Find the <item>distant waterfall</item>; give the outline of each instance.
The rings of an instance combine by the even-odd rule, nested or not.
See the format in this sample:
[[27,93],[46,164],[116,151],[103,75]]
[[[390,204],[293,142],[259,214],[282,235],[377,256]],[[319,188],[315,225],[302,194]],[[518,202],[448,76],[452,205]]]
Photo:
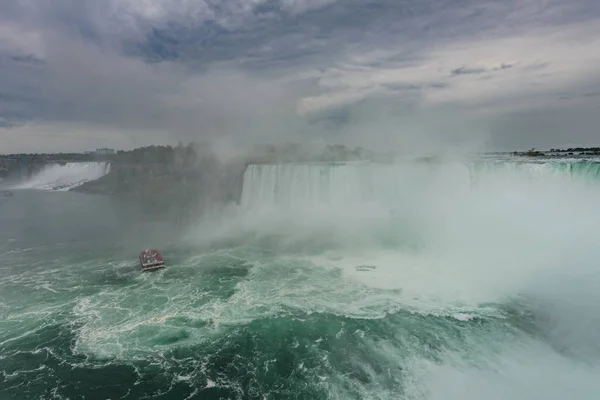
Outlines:
[[63,165],[59,164],[49,164],[33,175],[30,179],[15,188],[19,189],[59,190],[68,190],[81,184],[101,178],[110,172],[110,163],[102,162],[71,162]]

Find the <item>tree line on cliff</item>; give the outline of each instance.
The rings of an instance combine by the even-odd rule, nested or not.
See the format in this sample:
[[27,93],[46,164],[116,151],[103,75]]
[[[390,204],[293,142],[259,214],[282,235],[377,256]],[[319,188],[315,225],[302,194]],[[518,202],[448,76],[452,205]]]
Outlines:
[[[178,166],[186,168],[197,166],[199,161],[209,159],[222,159],[221,155],[214,150],[209,143],[199,143],[193,142],[186,145],[180,143],[176,146],[164,145],[153,145],[141,147],[130,150],[120,150],[112,154],[80,153],[31,153],[9,154],[0,157],[6,160],[29,162],[73,162],[106,161],[118,164],[157,164]],[[316,147],[297,143],[288,143],[279,145],[269,144],[253,146],[252,148],[245,148],[235,149],[236,161],[243,160],[247,163],[274,162],[301,162],[318,161],[327,162],[361,160],[382,161],[391,160],[394,156],[392,152],[380,153],[360,147],[353,148],[343,145],[333,144]]]
[[86,183],[72,190],[80,192],[113,195],[131,199],[152,210],[171,212],[179,218],[187,218],[186,216],[211,207],[239,201],[243,184],[243,175],[248,164],[254,163],[323,161],[328,162],[362,160],[382,161],[391,158],[389,154],[382,155],[362,148],[351,148],[341,145],[333,145],[317,148],[300,144],[268,145],[257,146],[249,149],[237,149],[228,154],[220,154],[207,144],[191,143],[187,145],[169,146],[147,146],[128,151],[119,151],[112,155],[104,156],[95,159],[112,162],[111,172],[98,180]]

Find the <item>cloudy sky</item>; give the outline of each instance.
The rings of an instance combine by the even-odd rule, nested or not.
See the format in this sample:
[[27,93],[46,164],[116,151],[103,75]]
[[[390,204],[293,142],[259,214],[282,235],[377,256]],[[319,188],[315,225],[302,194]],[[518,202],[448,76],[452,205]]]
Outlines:
[[282,141],[336,142],[382,148],[426,148],[450,145],[502,150],[600,144],[600,2],[594,0],[114,0],[13,0],[0,2],[0,153],[85,150],[106,147],[125,149],[150,144],[173,144],[212,139],[236,148],[259,142]]

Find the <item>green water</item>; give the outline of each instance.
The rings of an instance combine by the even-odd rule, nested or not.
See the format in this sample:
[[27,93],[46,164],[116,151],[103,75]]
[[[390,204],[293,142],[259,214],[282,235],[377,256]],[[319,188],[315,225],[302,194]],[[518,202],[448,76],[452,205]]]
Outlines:
[[[262,223],[211,242],[196,240],[197,232],[185,232],[169,221],[142,214],[136,207],[105,198],[66,192],[20,191],[0,201],[0,399],[367,399],[518,398],[589,398],[597,389],[598,335],[587,330],[577,343],[590,345],[585,357],[563,332],[558,334],[549,324],[567,323],[553,315],[547,305],[561,309],[560,301],[546,291],[523,293],[541,267],[518,279],[513,276],[527,266],[498,272],[496,266],[510,259],[517,263],[535,259],[515,245],[506,259],[494,256],[493,246],[512,245],[489,230],[490,242],[479,241],[475,249],[466,248],[456,235],[461,232],[473,242],[480,237],[464,214],[449,236],[431,235],[412,241],[413,228],[401,220],[376,229],[362,221],[352,229],[311,231],[298,237],[295,224],[261,235]],[[162,249],[168,268],[154,273],[140,274],[136,259],[138,252],[149,245]],[[589,306],[588,313],[598,311],[594,302],[571,297],[576,310]],[[548,234],[544,241],[556,244],[578,232]],[[201,223],[198,228],[206,235],[217,227]],[[373,264],[373,270],[357,271],[356,265]],[[598,283],[598,275],[587,273],[587,283]],[[569,274],[584,292],[579,275]],[[579,329],[577,318],[567,325]],[[450,204],[458,212],[465,208]]]

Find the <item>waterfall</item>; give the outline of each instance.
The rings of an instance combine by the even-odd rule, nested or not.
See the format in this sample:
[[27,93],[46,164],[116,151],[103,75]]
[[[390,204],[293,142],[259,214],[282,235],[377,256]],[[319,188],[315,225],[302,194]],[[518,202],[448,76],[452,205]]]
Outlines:
[[61,190],[68,190],[81,184],[101,178],[110,172],[110,163],[102,162],[72,162],[64,164],[48,164],[25,182],[16,186],[17,189]]
[[425,188],[433,184],[446,184],[451,182],[458,187],[468,187],[470,183],[470,173],[467,167],[459,163],[443,166],[425,163],[395,164],[361,163],[311,164],[288,163],[290,164],[250,164],[245,171],[241,203],[244,207],[263,206],[299,206],[315,204],[340,204],[373,202],[386,203],[397,203],[409,192]]

